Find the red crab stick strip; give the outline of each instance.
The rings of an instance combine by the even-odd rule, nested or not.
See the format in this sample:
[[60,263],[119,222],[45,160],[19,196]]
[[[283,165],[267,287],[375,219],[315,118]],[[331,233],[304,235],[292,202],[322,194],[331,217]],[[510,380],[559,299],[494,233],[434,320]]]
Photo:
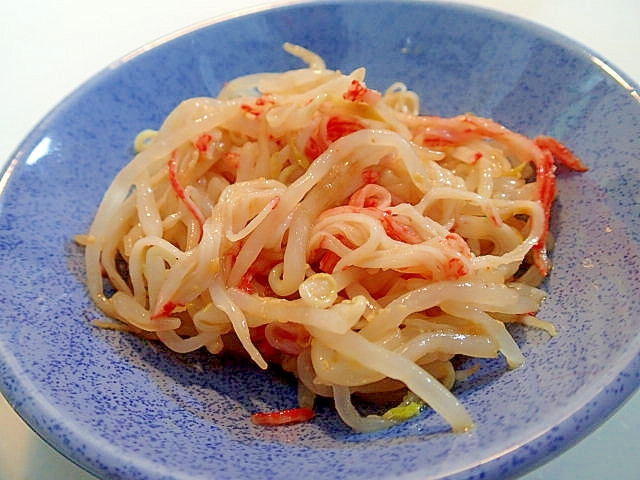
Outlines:
[[204,225],[205,219],[202,213],[198,207],[188,195],[185,190],[178,177],[177,158],[177,152],[173,151],[170,159],[168,163],[169,179],[173,189],[180,200],[184,202],[187,208],[196,219],[201,228]]
[[301,423],[309,421],[315,417],[315,413],[313,409],[307,408],[294,408],[285,410],[270,412],[262,412],[251,415],[251,420],[253,424],[264,426],[275,426],[292,424],[297,423]]
[[546,252],[546,244],[549,232],[550,212],[556,195],[555,168],[554,159],[569,169],[580,172],[588,171],[588,167],[564,145],[553,137],[545,136],[538,136],[533,140],[543,155],[534,157],[538,160],[535,163],[539,197],[545,212],[545,227],[541,237],[533,249],[533,259],[535,265],[544,277],[548,274],[549,264]]

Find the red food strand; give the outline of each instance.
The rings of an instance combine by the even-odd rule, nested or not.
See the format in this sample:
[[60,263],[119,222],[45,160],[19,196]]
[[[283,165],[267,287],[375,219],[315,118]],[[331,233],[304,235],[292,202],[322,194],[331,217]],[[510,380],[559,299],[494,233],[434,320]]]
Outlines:
[[151,319],[155,319],[168,316],[171,315],[176,308],[182,305],[169,301],[162,308],[159,312],[151,316]]
[[571,150],[555,138],[547,136],[539,136],[534,139],[534,143],[540,149],[542,154],[541,158],[536,164],[536,174],[538,185],[538,192],[545,214],[545,223],[543,233],[532,251],[534,264],[544,277],[548,274],[548,262],[546,248],[546,244],[549,232],[551,210],[556,194],[556,167],[554,159],[567,168],[579,172],[586,172],[588,168]]
[[201,233],[205,219],[199,209],[189,197],[178,178],[177,163],[177,152],[174,150],[168,162],[169,179],[174,191],[180,200],[184,202],[191,214],[195,217],[201,228]]
[[377,102],[381,97],[381,93],[366,87],[360,82],[354,78],[351,83],[349,88],[343,96],[344,100],[355,102],[363,102],[372,104]]
[[276,426],[307,422],[311,420],[315,417],[315,410],[308,408],[294,408],[285,410],[270,412],[264,412],[256,413],[251,415],[251,422],[256,425],[267,426]]
[[177,167],[177,155],[176,151],[173,151],[168,163],[169,179],[173,189],[178,197],[183,201],[186,197],[186,193],[178,178]]
[[454,257],[448,260],[447,267],[447,278],[456,279],[464,276],[468,274],[468,270],[464,262],[460,258]]
[[532,252],[535,265],[543,276],[548,275],[548,264],[546,254],[546,243],[548,237],[551,209],[556,194],[555,173],[555,166],[553,162],[553,157],[550,152],[543,150],[543,159],[536,164],[536,179],[538,186],[538,195],[544,211],[544,222],[543,231],[537,243],[533,248]]
[[320,142],[318,138],[314,137],[310,137],[307,142],[305,146],[304,153],[307,158],[311,161],[315,160],[319,156],[325,151],[327,147],[326,144]]
[[195,143],[195,146],[199,152],[205,152],[208,150],[209,146],[210,145],[213,138],[210,134],[206,133],[202,133],[198,138]]
[[245,112],[249,114],[257,117],[258,116],[262,113],[262,111],[254,106],[247,104],[242,104],[240,108]]
[[537,146],[541,149],[550,152],[560,164],[572,170],[579,172],[584,172],[588,171],[588,167],[567,147],[555,138],[547,136],[539,136],[534,139]]
[[255,102],[257,106],[265,106],[276,105],[277,103],[274,97],[270,95],[265,95],[267,96],[262,96],[258,97]]
[[330,142],[333,142],[349,134],[360,130],[364,128],[364,125],[355,120],[338,116],[331,116],[327,123],[327,137]]
[[245,112],[255,117],[262,115],[269,107],[276,104],[276,102],[274,98],[270,96],[262,96],[255,99],[255,104],[253,105],[246,103],[241,105],[240,108]]
[[381,172],[376,168],[372,167],[368,167],[363,169],[361,175],[364,184],[375,184],[379,181],[381,176]]
[[415,229],[409,225],[401,222],[395,215],[389,211],[384,211],[381,216],[380,220],[387,235],[391,238],[395,240],[409,244],[416,244],[420,243],[424,240]]
[[343,137],[349,134],[365,128],[363,124],[355,120],[339,116],[331,116],[326,123],[326,135],[323,135],[321,131],[317,132],[308,139],[304,149],[304,153],[310,161],[314,160],[327,149],[330,144]]
[[342,96],[345,100],[358,101],[362,99],[367,92],[367,88],[362,85],[359,81],[354,79],[352,81],[350,86],[346,93]]
[[242,277],[238,286],[239,289],[249,294],[253,294],[255,291],[253,283],[254,276],[252,272],[248,271]]
[[333,273],[336,265],[337,265],[341,258],[338,254],[330,250],[327,250],[322,257],[319,262],[319,269],[324,272],[329,273]]

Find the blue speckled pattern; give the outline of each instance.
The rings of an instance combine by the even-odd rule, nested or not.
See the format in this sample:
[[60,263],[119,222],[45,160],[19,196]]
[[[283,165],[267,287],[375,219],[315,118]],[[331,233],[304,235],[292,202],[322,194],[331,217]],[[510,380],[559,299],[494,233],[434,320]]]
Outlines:
[[[511,477],[524,472],[562,452],[605,420],[640,384],[640,138],[640,105],[635,87],[610,76],[592,57],[593,53],[552,32],[508,16],[449,4],[374,1],[291,5],[206,25],[107,68],[58,106],[26,139],[9,163],[0,184],[0,388],[20,415],[56,449],[98,476],[111,479],[250,479],[305,478],[373,479],[386,477],[475,479]],[[291,407],[295,402],[295,388],[286,378],[231,358],[218,358],[199,352],[181,357],[135,337],[90,326],[99,315],[85,293],[82,251],[72,241],[73,234],[84,233],[109,182],[132,155],[132,140],[140,129],[156,127],[182,98],[216,94],[225,81],[242,74],[301,67],[301,63],[280,49],[284,41],[299,43],[323,55],[329,67],[348,71],[364,64],[368,69],[368,85],[381,90],[399,79],[422,95],[425,111],[446,116],[469,111],[495,119],[528,135],[553,134],[568,145],[592,168],[587,174],[559,173],[559,196],[552,228],[557,241],[554,270],[545,285],[549,295],[540,316],[555,322],[561,334],[553,339],[538,331],[516,327],[513,332],[525,355],[526,365],[509,372],[501,359],[484,362],[480,371],[455,388],[478,425],[471,433],[451,434],[440,417],[427,413],[396,428],[373,434],[354,434],[339,421],[329,402],[321,403],[316,419],[308,424],[272,429],[252,426],[247,419],[254,411]]]

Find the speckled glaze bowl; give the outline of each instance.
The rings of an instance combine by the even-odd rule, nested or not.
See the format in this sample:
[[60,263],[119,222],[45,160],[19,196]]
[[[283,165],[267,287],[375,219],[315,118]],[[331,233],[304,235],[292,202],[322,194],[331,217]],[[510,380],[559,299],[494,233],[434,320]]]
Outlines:
[[[594,53],[554,33],[511,17],[449,4],[375,1],[289,5],[213,22],[183,32],[110,66],[60,104],[28,137],[9,162],[0,181],[0,389],[27,423],[56,449],[94,474],[109,479],[366,478],[502,478],[520,474],[566,449],[603,422],[640,384],[640,261],[639,257],[640,227],[640,105],[637,89]],[[508,372],[502,359],[484,362],[480,371],[456,387],[456,393],[476,421],[475,431],[452,435],[440,417],[428,412],[393,429],[373,434],[355,434],[342,424],[328,402],[320,405],[315,421],[271,430],[250,425],[249,414],[258,410],[287,408],[295,401],[295,387],[284,377],[236,359],[217,358],[200,352],[180,356],[135,337],[90,326],[99,315],[85,293],[82,251],[71,241],[74,234],[85,232],[102,195],[117,171],[131,158],[134,134],[157,125],[181,99],[199,95],[216,95],[225,81],[242,74],[298,68],[301,63],[280,49],[284,41],[301,44],[324,56],[329,67],[346,71],[366,65],[369,86],[382,90],[398,79],[420,94],[426,111],[444,116],[470,111],[493,118],[527,135],[555,135],[578,153],[591,168],[587,174],[559,173],[559,196],[552,228],[557,241],[554,270],[545,285],[549,295],[540,316],[555,322],[560,333],[552,339],[542,332],[520,328],[512,330],[527,359],[524,367]]]

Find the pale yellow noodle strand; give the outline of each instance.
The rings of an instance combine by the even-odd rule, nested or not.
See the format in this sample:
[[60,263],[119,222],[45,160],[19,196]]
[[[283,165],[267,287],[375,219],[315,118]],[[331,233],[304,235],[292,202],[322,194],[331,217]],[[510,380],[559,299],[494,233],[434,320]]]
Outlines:
[[407,387],[447,420],[451,425],[453,431],[460,432],[470,430],[473,426],[473,421],[469,414],[451,392],[426,371],[407,358],[383,348],[367,340],[363,336],[351,331],[341,335],[310,327],[312,334],[316,340],[321,342],[353,361],[360,362],[366,358],[366,368],[377,371],[385,376],[402,381]]

